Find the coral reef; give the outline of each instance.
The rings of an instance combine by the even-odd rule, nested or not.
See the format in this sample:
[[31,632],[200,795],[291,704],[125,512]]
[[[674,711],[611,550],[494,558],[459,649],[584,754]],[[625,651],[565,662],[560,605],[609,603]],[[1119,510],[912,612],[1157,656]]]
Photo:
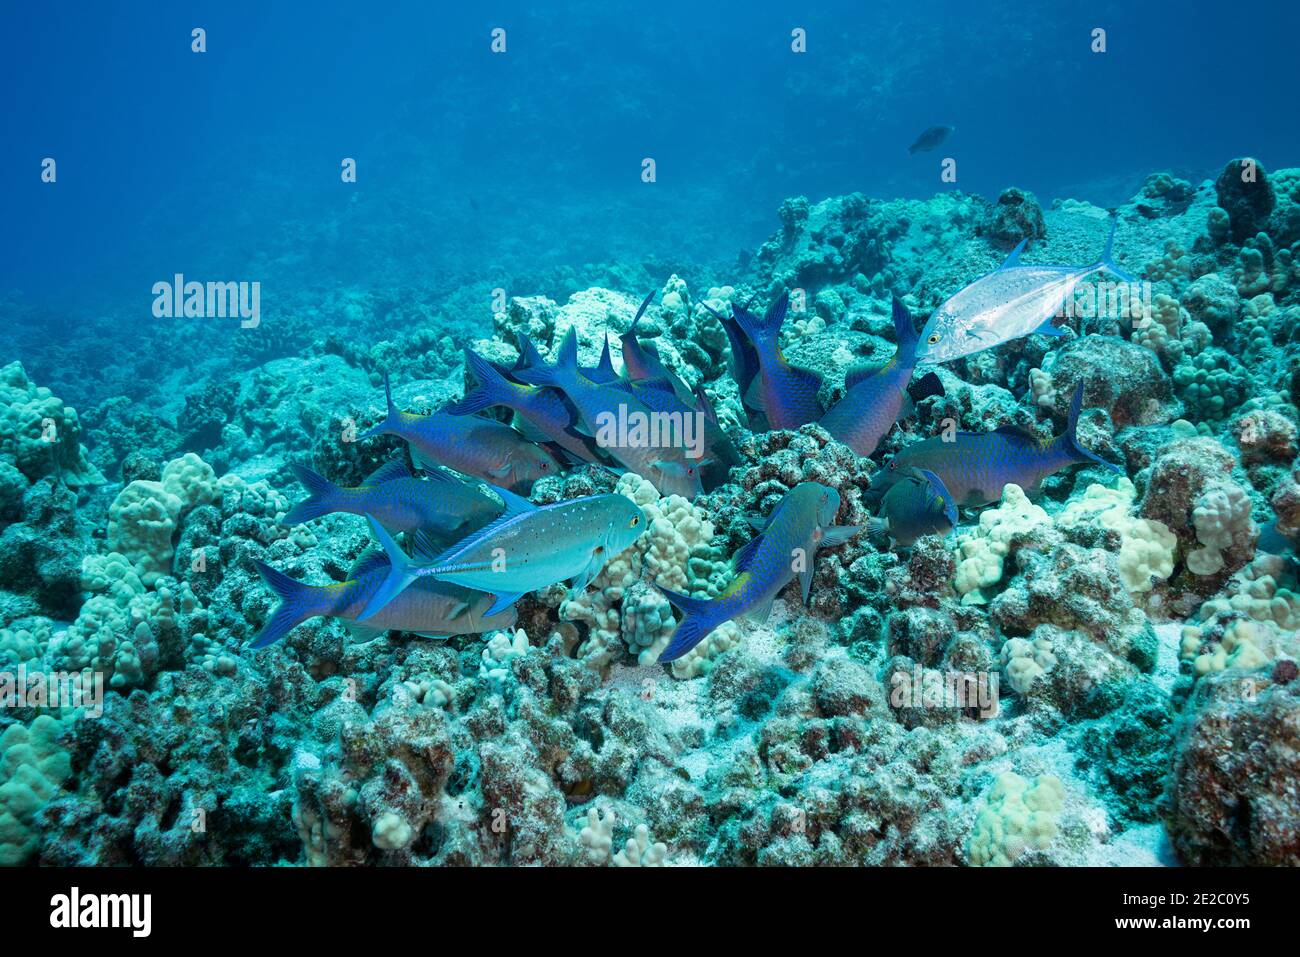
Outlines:
[[[498,288],[479,281],[430,304],[408,293],[347,288],[274,318],[219,360],[186,343],[196,374],[183,386],[111,390],[77,414],[13,362],[0,370],[0,670],[102,676],[103,707],[0,711],[0,864],[218,865],[789,865],[1300,864],[1297,745],[1300,590],[1293,551],[1300,534],[1300,273],[1300,173],[1233,160],[1214,181],[1158,171],[1115,213],[1115,259],[1144,283],[1132,314],[1064,315],[1057,335],[1028,335],[936,367],[943,395],[919,395],[866,459],[811,421],[794,430],[767,430],[738,384],[729,308],[791,297],[773,353],[820,376],[823,407],[841,397],[850,367],[886,363],[899,346],[890,301],[897,296],[919,318],[1028,241],[1022,257],[1036,263],[1095,263],[1109,227],[1106,209],[1007,189],[993,202],[953,190],[928,200],[786,199],[775,234],[735,267],[669,262],[540,274]],[[595,368],[606,345],[617,373],[639,302],[651,293],[634,333],[736,446],[730,472],[697,497],[661,493],[648,477],[587,462],[537,480],[530,497],[539,505],[613,491],[640,506],[647,530],[577,590],[560,583],[525,595],[505,630],[433,639],[320,614],[263,650],[248,645],[277,610],[259,563],[314,587],[342,583],[374,556],[365,519],[342,512],[288,528],[295,463],[351,487],[407,453],[395,438],[358,439],[384,416],[384,376],[403,411],[427,414],[462,395],[465,347],[511,370],[525,336],[550,363],[572,331],[581,369]],[[747,568],[739,554],[795,486],[816,481],[839,494],[836,526],[867,526],[899,451],[959,431],[1011,434],[1041,454],[1060,441],[1081,389],[1074,460],[1040,482],[999,482],[990,507],[960,509],[953,534],[924,536],[904,550],[861,532],[818,553],[803,593],[799,574],[763,614],[729,620],[670,666],[657,664],[679,620],[662,591],[717,600]],[[374,335],[317,332],[333,314]]]

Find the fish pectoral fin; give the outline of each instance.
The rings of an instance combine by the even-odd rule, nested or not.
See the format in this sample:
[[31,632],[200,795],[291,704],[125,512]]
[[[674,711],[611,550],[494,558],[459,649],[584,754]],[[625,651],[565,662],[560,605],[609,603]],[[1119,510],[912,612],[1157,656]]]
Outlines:
[[809,600],[813,577],[813,566],[811,562],[808,562],[799,575],[803,603],[806,607]]
[[373,640],[386,632],[386,629],[354,621],[345,622],[345,628],[357,642],[364,643]]
[[448,621],[453,621],[461,617],[470,610],[470,603],[465,601],[459,601],[449,609],[446,617]]
[[853,526],[833,526],[824,530],[822,538],[818,545],[819,548],[832,548],[843,544],[867,528],[863,524]]
[[774,598],[770,598],[759,605],[745,613],[745,617],[757,624],[761,625],[766,623],[770,616],[774,600]]
[[523,593],[514,593],[502,592],[496,594],[493,604],[488,608],[482,617],[487,618],[505,611],[517,602],[522,597]]

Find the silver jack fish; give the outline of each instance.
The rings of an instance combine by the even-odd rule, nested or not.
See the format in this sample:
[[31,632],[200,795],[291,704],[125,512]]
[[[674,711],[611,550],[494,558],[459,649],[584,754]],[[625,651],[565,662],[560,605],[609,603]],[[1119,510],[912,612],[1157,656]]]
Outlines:
[[300,623],[317,616],[344,618],[359,637],[370,637],[387,630],[404,631],[435,638],[509,628],[515,623],[517,615],[514,608],[490,615],[486,609],[492,602],[491,596],[455,585],[430,579],[422,581],[388,604],[363,627],[355,623],[366,604],[388,577],[388,560],[382,552],[372,549],[349,572],[349,581],[322,586],[301,583],[260,561],[254,563],[267,586],[281,599],[280,604],[252,644],[253,649],[263,648],[279,640]]
[[1056,336],[1065,332],[1052,323],[1080,281],[1094,272],[1108,271],[1126,282],[1134,282],[1134,278],[1114,265],[1112,254],[1116,220],[1112,219],[1110,230],[1102,255],[1096,263],[1086,266],[1019,265],[1018,258],[1026,243],[1023,239],[999,269],[969,284],[937,308],[922,330],[917,356],[918,363],[941,363],[977,353],[1005,342],[1035,333]]
[[[371,531],[382,546],[392,566],[388,578],[369,601],[359,619],[365,621],[380,612],[412,583],[426,577],[451,582],[497,596],[486,614],[493,615],[510,607],[524,594],[572,578],[574,593],[579,592],[601,571],[608,560],[630,546],[646,529],[645,515],[635,503],[621,494],[604,494],[563,501],[540,507],[499,488],[506,509],[500,518],[445,551],[422,562],[412,561],[378,523],[370,519]],[[424,551],[417,534],[417,551]]]

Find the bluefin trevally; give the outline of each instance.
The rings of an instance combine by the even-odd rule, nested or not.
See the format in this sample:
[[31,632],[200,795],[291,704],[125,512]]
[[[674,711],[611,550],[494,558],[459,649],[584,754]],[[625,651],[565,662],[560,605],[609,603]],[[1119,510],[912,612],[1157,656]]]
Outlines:
[[[894,356],[882,367],[863,366],[852,370],[846,375],[844,396],[828,410],[819,423],[831,436],[850,447],[858,456],[870,456],[898,419],[909,417],[914,411],[912,398],[906,391],[915,366],[918,337],[911,315],[899,299],[894,296],[892,309],[897,345]],[[943,394],[942,384],[932,372],[918,382],[920,396]]]
[[538,478],[559,473],[559,464],[551,454],[502,422],[479,416],[458,416],[442,411],[425,416],[399,411],[393,401],[389,378],[385,375],[386,417],[374,427],[359,436],[362,440],[380,434],[393,434],[406,441],[417,464],[435,466],[440,465],[515,491],[528,492]]
[[489,615],[492,596],[454,584],[430,579],[422,580],[389,603],[363,626],[355,623],[363,608],[388,577],[388,560],[382,551],[371,550],[350,570],[348,581],[321,586],[301,583],[260,561],[254,562],[263,580],[280,599],[280,603],[250,647],[263,648],[279,640],[300,623],[317,616],[329,616],[344,619],[359,636],[368,637],[386,630],[403,631],[436,638],[457,634],[473,634],[512,627],[518,614],[512,608]]
[[888,535],[893,545],[909,547],[920,537],[931,534],[946,534],[956,527],[958,520],[957,506],[941,480],[935,473],[922,469],[910,469],[885,492],[879,507],[879,514],[868,520],[867,527],[871,534]]
[[590,496],[539,506],[499,488],[506,509],[500,518],[439,554],[412,560],[376,521],[370,520],[371,530],[392,563],[387,581],[371,598],[359,620],[369,620],[412,583],[426,576],[494,594],[496,600],[486,613],[494,614],[510,607],[523,594],[572,578],[574,593],[580,592],[608,561],[631,545],[646,529],[646,518],[640,507],[619,493]]
[[950,441],[941,435],[902,448],[872,480],[872,497],[883,494],[897,478],[916,468],[928,470],[937,476],[959,506],[978,507],[998,501],[1006,484],[1015,484],[1030,493],[1048,476],[1073,464],[1093,463],[1122,474],[1123,469],[1082,447],[1077,440],[1077,425],[1082,405],[1083,385],[1080,381],[1072,399],[1066,432],[1046,443],[1014,427],[1002,427],[990,433],[955,432]]
[[839,545],[863,529],[859,526],[833,526],[841,502],[837,490],[814,482],[802,482],[786,493],[765,524],[760,534],[737,552],[733,559],[734,579],[718,598],[711,600],[684,595],[659,587],[664,596],[684,613],[659,661],[668,663],[684,655],[724,622],[742,615],[765,619],[775,596],[798,574],[805,604],[811,590],[815,550]]
[[917,356],[918,363],[941,363],[977,353],[1005,342],[1035,333],[1056,336],[1064,334],[1052,321],[1062,310],[1078,283],[1093,272],[1108,271],[1127,283],[1134,279],[1114,264],[1112,256],[1116,219],[1112,218],[1110,229],[1101,257],[1089,266],[1020,265],[1019,258],[1027,240],[1020,241],[999,269],[972,282],[940,305],[933,313],[922,331]]
[[426,530],[440,537],[459,537],[487,523],[501,513],[501,505],[479,488],[437,469],[429,470],[427,479],[416,477],[402,460],[398,459],[383,466],[366,479],[360,487],[340,487],[302,464],[291,464],[291,469],[309,494],[309,498],[293,506],[282,521],[285,526],[294,526],[337,511],[373,517],[393,532]]

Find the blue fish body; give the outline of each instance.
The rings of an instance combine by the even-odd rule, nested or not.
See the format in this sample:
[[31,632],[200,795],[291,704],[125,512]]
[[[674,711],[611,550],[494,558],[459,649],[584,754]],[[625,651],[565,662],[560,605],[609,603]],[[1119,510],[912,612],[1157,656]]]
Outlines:
[[685,613],[658,661],[670,662],[683,656],[723,623],[745,614],[765,615],[772,600],[796,575],[800,576],[805,603],[811,586],[814,555],[817,548],[841,544],[862,529],[855,526],[832,526],[841,501],[837,490],[816,483],[804,482],[791,489],[777,506],[760,534],[736,554],[733,561],[735,576],[724,592],[716,599],[708,600],[683,595],[660,588],[667,599]]
[[363,439],[382,434],[395,435],[407,442],[417,463],[440,465],[514,491],[527,492],[538,478],[560,473],[560,465],[551,454],[503,423],[479,416],[455,415],[442,411],[427,415],[418,415],[399,411],[393,402],[387,375],[384,381],[388,413],[383,421],[358,437]]
[[742,333],[750,342],[758,369],[744,396],[745,404],[762,411],[771,429],[794,429],[819,419],[824,414],[818,398],[822,378],[816,372],[790,365],[779,347],[779,333],[788,308],[788,296],[783,294],[770,307],[761,319],[742,307],[733,306],[733,317]]
[[[251,645],[255,649],[263,648],[281,639],[300,623],[318,616],[331,616],[355,623],[363,610],[389,576],[388,562],[382,552],[370,552],[353,568],[348,581],[322,586],[303,584],[261,562],[256,562],[259,574],[280,600],[280,604]],[[386,606],[366,624],[370,631],[405,631],[428,637],[443,637],[454,634],[473,634],[512,627],[518,615],[513,608],[489,615],[492,596],[456,585],[429,579],[418,583]]]
[[612,557],[623,551],[645,531],[646,519],[639,506],[621,494],[606,494],[566,500],[539,507],[511,493],[498,489],[506,505],[503,516],[440,554],[413,562],[377,522],[371,521],[372,531],[387,555],[392,568],[383,588],[372,596],[359,620],[369,620],[415,581],[428,577],[495,594],[496,600],[488,613],[498,612],[514,603],[521,595],[572,578],[575,591],[581,591]]
[[514,382],[489,361],[467,349],[465,353],[467,363],[479,385],[460,401],[448,406],[445,411],[456,416],[470,415],[494,406],[502,406],[512,409],[544,439],[554,443],[577,460],[598,464],[601,460],[589,443],[574,430],[575,414],[557,390]]
[[[819,423],[833,437],[851,448],[860,456],[870,456],[884,437],[905,412],[910,413],[912,406],[907,390],[916,362],[916,350],[919,337],[910,314],[896,296],[893,301],[893,318],[898,346],[889,363],[875,370],[864,368],[851,371],[846,378],[844,396],[828,410]],[[932,378],[931,394],[938,387],[937,378]]]
[[402,461],[398,460],[381,467],[359,487],[339,487],[305,466],[295,464],[290,467],[309,494],[308,499],[294,506],[282,522],[287,526],[294,526],[334,512],[343,512],[373,517],[392,532],[425,530],[439,537],[459,537],[489,522],[501,512],[501,506],[481,491],[439,470],[430,471],[428,480],[415,477]]
[[585,377],[577,367],[577,334],[571,329],[560,347],[555,365],[531,365],[516,372],[516,376],[529,383],[560,389],[578,412],[583,430],[597,439],[597,446],[624,467],[647,479],[664,495],[678,494],[692,499],[702,492],[701,469],[711,460],[706,447],[696,459],[681,442],[646,442],[622,441],[612,423],[632,420],[651,421],[656,413],[636,391],[625,384],[598,385]]
[[949,533],[958,523],[957,505],[939,477],[931,471],[913,468],[892,485],[882,498],[879,515],[868,521],[868,530],[874,534],[887,534],[897,546],[909,547],[924,535]]
[[1074,464],[1093,463],[1122,474],[1122,468],[1101,458],[1078,444],[1076,433],[1084,386],[1081,382],[1073,396],[1066,432],[1045,444],[1015,428],[1003,428],[990,433],[957,432],[951,442],[937,436],[901,449],[872,481],[873,490],[879,492],[888,489],[898,477],[917,468],[933,471],[960,507],[978,507],[998,501],[1006,484],[1015,484],[1030,493],[1049,475]]

